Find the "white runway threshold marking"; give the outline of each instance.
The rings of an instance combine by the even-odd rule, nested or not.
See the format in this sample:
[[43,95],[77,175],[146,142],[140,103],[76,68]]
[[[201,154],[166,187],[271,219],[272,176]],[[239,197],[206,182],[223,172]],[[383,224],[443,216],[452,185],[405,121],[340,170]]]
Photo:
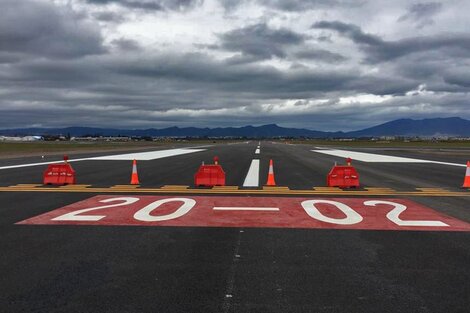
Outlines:
[[153,160],[163,158],[180,155],[203,151],[206,149],[189,149],[183,148],[181,149],[177,149],[163,150],[147,152],[137,153],[133,153],[117,155],[106,156],[89,158],[88,160],[147,160]]
[[[174,156],[192,153],[203,151],[207,150],[205,149],[178,148],[180,149],[175,149],[161,150],[148,152],[113,155],[97,157],[86,158],[72,159],[68,162],[75,162],[93,160],[128,160],[128,161],[136,159],[137,160],[152,160]],[[5,169],[13,169],[18,168],[38,166],[58,163],[62,163],[59,159],[58,161],[41,162],[37,163],[22,164],[7,166],[0,167],[0,170]]]
[[385,155],[376,154],[359,152],[343,150],[310,150],[314,152],[335,156],[347,158],[349,157],[355,160],[366,162],[381,163],[429,163],[445,165],[466,167],[466,164],[461,164],[420,159],[409,158],[405,157],[400,157]]
[[253,159],[251,163],[250,167],[244,181],[243,186],[244,187],[258,187],[259,185],[259,172],[260,160],[258,159]]
[[279,208],[271,207],[214,207],[213,210],[228,211],[279,211]]

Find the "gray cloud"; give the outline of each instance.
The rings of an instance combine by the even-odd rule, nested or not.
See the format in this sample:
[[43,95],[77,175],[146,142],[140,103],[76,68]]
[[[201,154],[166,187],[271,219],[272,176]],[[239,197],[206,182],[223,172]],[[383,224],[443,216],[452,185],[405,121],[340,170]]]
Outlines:
[[111,42],[114,45],[120,50],[125,51],[138,51],[142,50],[142,48],[137,41],[132,39],[120,38],[121,39],[116,39]]
[[306,50],[303,50],[296,53],[295,52],[295,57],[302,59],[307,59],[314,60],[331,63],[335,63],[345,61],[347,58],[340,54],[332,52],[327,50],[319,49],[310,49]]
[[468,68],[462,69],[460,69],[452,71],[447,71],[444,76],[444,80],[448,83],[454,85],[461,86],[459,87],[464,87],[468,90],[470,90],[470,68],[466,67]]
[[439,12],[442,8],[442,4],[438,2],[429,2],[425,3],[416,3],[411,6],[408,10],[406,14],[402,15],[398,20],[399,22],[408,21],[415,23],[418,28],[421,28],[428,25],[432,25],[434,23],[433,16]]
[[20,61],[21,61],[22,57],[21,55],[17,53],[14,53],[2,51],[0,53],[0,64],[16,63]]
[[334,30],[348,37],[356,43],[374,46],[384,44],[383,40],[376,36],[364,33],[361,28],[355,25],[351,24],[344,23],[339,21],[321,21],[313,24],[311,28]]
[[[329,130],[350,130],[393,119],[407,117],[418,118],[457,115],[469,118],[468,108],[470,88],[469,65],[470,35],[463,1],[459,6],[447,4],[437,23],[422,30],[416,30],[411,16],[397,21],[396,12],[401,12],[404,2],[292,1],[248,0],[229,12],[210,1],[82,0],[58,1],[36,0],[0,1],[0,126],[5,127],[78,125],[108,127],[219,126],[277,123],[287,126]],[[424,11],[419,20],[433,19],[440,9]],[[330,17],[337,21],[319,21],[310,26],[314,17]],[[363,29],[380,29],[380,35],[368,33]],[[405,14],[419,14],[418,9],[412,7]],[[360,10],[349,10],[356,5],[362,5]],[[369,18],[372,11],[378,18]]]
[[261,24],[252,25],[225,33],[219,36],[221,42],[220,47],[227,50],[238,52],[240,52],[245,55],[262,59],[268,59],[274,56],[282,58],[286,56],[286,49],[292,46],[302,44],[306,38],[305,36],[284,28],[276,29],[269,28],[265,23],[259,23]]
[[187,10],[203,3],[203,0],[84,0],[91,4],[102,5],[113,3],[118,4],[126,8],[153,11],[173,10],[180,11]]
[[[353,0],[255,0],[257,1],[252,1],[264,7],[271,9],[279,10],[283,11],[294,12],[317,9],[339,7],[346,7],[350,8],[359,7],[363,5],[365,1]],[[244,0],[220,0],[223,6],[228,10],[232,10],[244,3],[250,1]]]
[[389,61],[414,53],[423,52],[427,52],[435,50],[445,50],[451,53],[458,53],[461,51],[470,52],[470,35],[466,34],[450,34],[429,36],[413,37],[403,39],[395,41],[386,41],[378,36],[365,33],[358,26],[337,21],[320,21],[312,25],[312,28],[333,30],[349,38],[354,42],[359,45],[362,50],[367,54],[366,62],[372,62],[372,63]]
[[[363,93],[385,94],[398,93],[402,94],[416,86],[414,81],[366,75],[359,76],[354,72],[300,69],[284,72],[269,66],[249,65],[240,65],[228,66],[225,62],[215,61],[205,54],[178,54],[164,55],[135,58],[119,57],[109,58],[105,61],[96,58],[71,62],[60,62],[40,61],[19,65],[6,72],[0,78],[1,84],[30,89],[39,88],[57,94],[56,98],[61,98],[65,91],[83,92],[89,96],[87,102],[98,104],[102,103],[107,105],[116,104],[135,106],[143,105],[162,110],[185,107],[193,109],[226,108],[229,102],[233,105],[238,102],[238,106],[250,105],[263,99],[285,99],[322,97],[329,93],[345,94],[358,92]],[[194,99],[204,99],[202,102]]]
[[99,27],[85,20],[81,16],[67,8],[60,8],[48,3],[25,0],[21,1],[11,0],[5,0],[0,2],[0,51],[7,52],[17,52],[23,54],[55,58],[73,58],[88,55],[105,53],[105,49],[102,44],[103,39]]
[[298,71],[286,73],[269,66],[249,65],[244,64],[231,66],[227,66],[226,62],[218,62],[203,54],[162,55],[157,58],[132,60],[127,62],[119,61],[119,65],[114,69],[118,74],[140,77],[159,79],[165,78],[177,82],[183,82],[196,85],[205,85],[209,88],[216,83],[219,90],[255,93],[259,97],[277,97],[286,98],[308,94],[312,94],[347,88],[347,84],[353,80],[355,76],[353,73],[345,73],[326,71]]
[[93,17],[100,21],[107,22],[120,23],[125,21],[125,18],[120,14],[113,12],[98,12],[93,14]]
[[338,0],[260,0],[260,3],[265,5],[271,7],[286,11],[300,11],[312,9],[336,7],[342,6],[351,7],[363,6],[364,1]]

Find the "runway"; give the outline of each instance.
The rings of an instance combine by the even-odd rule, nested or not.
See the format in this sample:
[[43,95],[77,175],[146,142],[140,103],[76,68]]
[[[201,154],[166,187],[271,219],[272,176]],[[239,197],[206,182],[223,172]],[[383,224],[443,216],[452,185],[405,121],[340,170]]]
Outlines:
[[[467,312],[470,302],[470,191],[461,188],[469,155],[464,149],[449,150],[357,148],[297,145],[266,141],[251,141],[234,144],[216,143],[203,146],[175,145],[142,151],[69,155],[77,175],[77,185],[56,187],[42,186],[42,175],[48,163],[59,161],[61,156],[0,159],[0,241],[0,268],[2,276],[0,307],[7,312],[444,312]],[[326,176],[335,162],[342,164],[346,155],[357,156],[352,162],[360,174],[361,187],[356,189],[326,188]],[[210,164],[216,155],[226,174],[226,186],[200,188],[194,187],[194,175],[201,163]],[[129,186],[132,159],[138,159],[139,186]],[[274,164],[276,187],[265,187],[270,159]]]

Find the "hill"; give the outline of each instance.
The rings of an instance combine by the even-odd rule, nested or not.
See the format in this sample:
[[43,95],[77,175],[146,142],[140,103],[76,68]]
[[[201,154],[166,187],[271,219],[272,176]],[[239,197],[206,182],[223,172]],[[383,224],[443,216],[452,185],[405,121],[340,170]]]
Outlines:
[[140,136],[163,137],[247,137],[251,138],[294,137],[321,138],[331,138],[346,137],[350,138],[359,137],[400,136],[451,136],[470,137],[470,121],[457,117],[452,117],[448,118],[440,118],[416,120],[412,119],[400,119],[357,131],[345,132],[327,132],[296,128],[286,128],[273,124],[258,126],[230,127],[222,128],[172,127],[160,129],[153,128],[147,129],[123,129],[78,127],[56,128],[36,128],[6,129],[0,130],[0,134],[5,136],[36,135],[59,135],[84,136]]

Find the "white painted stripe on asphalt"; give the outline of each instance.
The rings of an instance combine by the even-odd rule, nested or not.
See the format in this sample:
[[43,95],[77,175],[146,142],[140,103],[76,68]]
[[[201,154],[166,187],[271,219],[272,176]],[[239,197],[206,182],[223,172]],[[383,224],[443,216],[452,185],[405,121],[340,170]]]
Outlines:
[[279,211],[279,208],[271,207],[214,207],[213,210],[230,211]]
[[258,187],[259,185],[259,170],[260,160],[258,159],[253,159],[251,163],[250,167],[244,181],[243,186],[246,187]]
[[[136,153],[106,156],[86,158],[72,159],[67,162],[75,162],[91,160],[147,160],[151,160],[173,156],[191,153],[203,151],[207,149],[192,149],[186,148],[184,149],[176,149],[162,150],[150,152]],[[10,169],[30,167],[53,164],[62,162],[59,159],[58,161],[53,161],[33,163],[4,166],[0,167],[0,170],[6,169]]]
[[445,165],[465,167],[467,165],[454,163],[436,161],[419,159],[410,158],[376,154],[359,152],[343,150],[336,150],[310,150],[314,152],[335,156],[347,158],[349,157],[355,160],[366,162],[381,163],[429,163]]
[[[44,162],[35,163],[23,164],[7,166],[0,167],[0,170],[7,169],[13,169],[18,168],[31,167],[36,166],[54,164],[63,162],[60,160],[56,161]],[[67,161],[69,162],[74,162],[86,160],[87,159],[74,159],[72,160]]]
[[258,147],[255,151],[255,154],[260,154],[260,150]]
[[184,149],[178,148],[180,149],[161,150],[148,152],[137,153],[133,153],[117,155],[105,156],[89,158],[89,160],[135,160],[153,160],[163,158],[180,155],[198,152],[207,150],[205,149],[192,149],[182,148]]
[[226,145],[230,145],[245,144],[249,144],[248,140],[247,142],[241,142],[229,143]]

